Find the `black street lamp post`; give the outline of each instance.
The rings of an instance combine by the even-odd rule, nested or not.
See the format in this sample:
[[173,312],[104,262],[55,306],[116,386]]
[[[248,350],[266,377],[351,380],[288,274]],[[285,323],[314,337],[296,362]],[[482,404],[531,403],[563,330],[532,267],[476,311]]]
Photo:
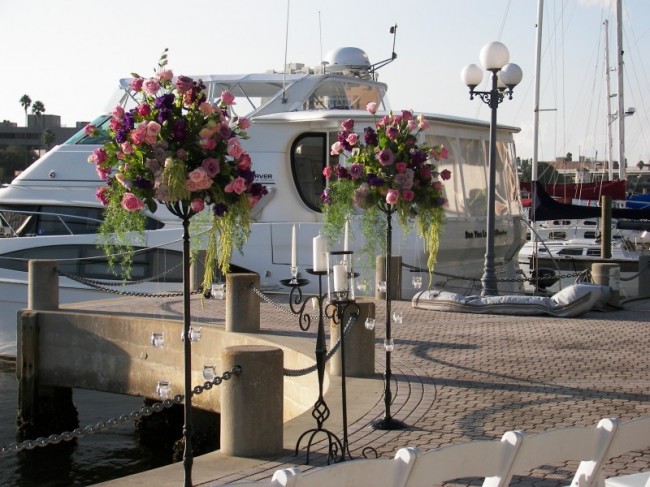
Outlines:
[[491,110],[489,152],[486,247],[484,270],[481,280],[483,296],[498,295],[497,282],[495,270],[495,220],[496,154],[497,124],[497,108],[504,99],[504,94],[511,100],[514,87],[522,80],[522,72],[519,66],[509,62],[509,53],[507,47],[499,42],[492,42],[481,48],[480,59],[483,68],[489,72],[491,77],[491,91],[475,91],[476,86],[480,84],[483,78],[483,71],[476,64],[471,64],[463,68],[461,75],[463,82],[469,87],[471,101],[476,96],[489,106]]

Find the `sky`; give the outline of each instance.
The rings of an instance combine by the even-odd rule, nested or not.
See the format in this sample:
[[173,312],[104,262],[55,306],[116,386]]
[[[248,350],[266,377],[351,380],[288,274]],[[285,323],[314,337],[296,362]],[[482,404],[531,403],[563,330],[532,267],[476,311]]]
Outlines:
[[[479,63],[480,48],[492,41],[502,41],[510,50],[510,61],[520,65],[524,76],[511,101],[506,99],[498,108],[498,122],[522,128],[516,139],[518,155],[524,159],[532,158],[533,136],[536,27],[538,0],[241,0],[227,2],[218,0],[135,2],[131,0],[0,0],[0,119],[25,124],[25,113],[18,100],[25,94],[44,103],[47,114],[60,115],[65,126],[92,119],[105,111],[120,79],[135,73],[145,76],[152,74],[162,51],[169,48],[169,66],[177,75],[238,74],[281,69],[285,61],[317,66],[329,50],[350,45],[365,50],[372,64],[390,57],[394,45],[390,27],[398,25],[395,43],[396,60],[378,71],[380,80],[388,84],[388,94],[393,110],[405,109],[489,120],[489,110],[478,98],[471,101],[459,73],[466,64]],[[575,161],[580,155],[604,161],[607,153],[607,122],[605,78],[604,19],[609,19],[610,67],[617,67],[615,0],[544,0],[540,73],[539,161],[547,161],[571,152]],[[650,0],[623,0],[624,106],[635,106],[635,116],[625,118],[625,152],[629,167],[650,159],[650,102],[644,102],[650,67],[643,54],[650,52]],[[617,123],[612,123],[614,160],[618,160]],[[611,73],[611,93],[618,93],[616,72]],[[617,98],[612,98],[612,114],[617,111]]]

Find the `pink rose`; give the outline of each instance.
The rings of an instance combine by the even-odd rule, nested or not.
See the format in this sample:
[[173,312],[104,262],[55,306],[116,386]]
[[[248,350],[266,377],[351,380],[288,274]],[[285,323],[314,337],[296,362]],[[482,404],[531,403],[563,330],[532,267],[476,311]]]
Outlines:
[[112,115],[115,119],[122,120],[124,116],[125,112],[122,106],[118,105],[112,110]]
[[338,141],[334,143],[333,143],[331,147],[331,151],[330,154],[334,156],[334,155],[338,155],[343,151],[343,147],[341,143]]
[[246,189],[246,180],[241,177],[237,177],[234,181],[225,186],[224,191],[227,193],[231,193],[233,192],[237,194],[242,194]]
[[102,147],[102,148],[95,149],[92,154],[89,158],[89,162],[93,162],[98,165],[101,164],[107,160],[107,154],[106,150]]
[[403,162],[399,162],[395,164],[396,168],[396,172],[400,174],[404,173],[405,172],[407,167],[407,163]]
[[193,79],[186,76],[179,76],[176,82],[176,86],[179,92],[183,93],[188,91],[192,89],[193,83]]
[[210,138],[206,138],[208,139],[202,139],[199,144],[203,149],[208,150],[212,150],[216,147],[217,143],[214,139]]
[[409,202],[413,201],[415,194],[412,190],[403,190],[401,193],[401,198],[407,202]]
[[354,120],[352,119],[345,119],[341,124],[342,129],[347,132],[352,132],[354,128]]
[[85,135],[90,136],[96,135],[97,131],[97,127],[96,126],[91,124],[87,124],[84,128],[84,131]]
[[386,195],[386,200],[387,204],[392,205],[396,204],[398,202],[400,195],[398,190],[393,189],[389,189]]
[[346,142],[352,146],[356,145],[358,140],[358,134],[353,132],[348,135],[346,139]]
[[422,166],[419,170],[421,180],[422,179],[426,181],[430,180],[432,176],[431,166],[426,165]]
[[444,159],[448,159],[449,154],[448,153],[448,149],[446,146],[442,146],[441,151],[441,157]]
[[143,78],[136,78],[130,81],[129,87],[132,91],[136,92],[140,92],[142,88],[144,82]]
[[402,110],[401,119],[407,121],[409,121],[413,119],[413,115],[412,111],[406,110]]
[[249,119],[245,117],[239,117],[237,121],[237,124],[241,130],[246,130],[250,127],[251,123]]
[[231,93],[228,91],[223,91],[221,94],[220,98],[222,103],[228,106],[231,105],[235,104],[235,96]]
[[241,170],[248,170],[251,168],[252,162],[250,156],[247,152],[243,152],[241,156],[239,158],[236,163],[236,166]]
[[132,142],[126,141],[120,145],[124,154],[132,154],[134,151],[134,149],[131,143]]
[[237,159],[242,155],[244,151],[242,147],[240,146],[238,140],[234,137],[230,139],[228,143],[228,147],[227,151],[229,155],[235,159]]
[[137,197],[133,194],[128,192],[123,195],[121,203],[122,207],[126,210],[132,212],[140,210],[145,207],[144,203]]
[[377,111],[378,107],[376,102],[370,102],[366,105],[366,109],[369,113],[374,115]]
[[442,183],[439,181],[434,181],[432,184],[432,188],[436,191],[441,191],[443,187]]
[[451,177],[451,173],[448,169],[444,169],[440,174],[440,177],[444,180],[449,180]]
[[195,198],[191,201],[190,206],[193,212],[197,213],[203,210],[204,208],[204,200],[201,198]]
[[214,107],[211,103],[204,102],[199,105],[199,109],[203,115],[207,117],[213,113],[214,113]]
[[332,175],[333,171],[332,166],[329,166],[329,165],[325,167],[322,172],[324,177],[327,179],[330,179]]
[[394,156],[392,152],[388,149],[383,149],[376,154],[376,158],[379,162],[381,165],[385,166],[392,165],[394,161]]
[[145,92],[146,93],[150,95],[154,94],[160,89],[160,85],[156,79],[151,78],[146,80],[143,84],[143,88]]
[[102,205],[107,206],[109,202],[109,199],[107,189],[105,186],[102,186],[97,189],[96,193],[96,197],[97,199]]
[[158,72],[157,76],[159,80],[164,82],[167,81],[171,81],[173,77],[173,72],[170,70],[165,70]]
[[417,129],[419,125],[417,121],[413,119],[409,120],[408,119],[407,126],[408,130],[411,132]]
[[220,171],[220,166],[218,160],[214,158],[205,158],[202,163],[202,167],[205,171],[208,176],[212,178],[217,175]]
[[150,114],[151,108],[148,104],[144,103],[138,105],[137,110],[138,114],[142,116],[146,116]]

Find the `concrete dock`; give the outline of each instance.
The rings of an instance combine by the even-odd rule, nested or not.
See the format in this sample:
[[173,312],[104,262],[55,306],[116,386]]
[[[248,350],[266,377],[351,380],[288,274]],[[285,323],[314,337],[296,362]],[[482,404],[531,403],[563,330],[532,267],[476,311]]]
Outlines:
[[[592,311],[581,317],[568,319],[539,316],[478,315],[429,311],[414,309],[409,301],[392,301],[392,308],[404,311],[404,323],[391,326],[396,348],[392,354],[393,394],[392,416],[408,425],[404,430],[385,431],[375,430],[369,424],[384,414],[383,390],[384,350],[384,301],[376,301],[376,378],[347,380],[349,446],[352,457],[360,458],[365,447],[371,447],[382,457],[392,457],[400,447],[417,446],[424,450],[471,440],[500,438],[505,431],[517,429],[530,433],[575,425],[595,425],[601,418],[614,416],[624,420],[650,415],[650,300],[625,303],[624,309],[606,312]],[[277,458],[249,459],[226,457],[218,451],[195,458],[192,476],[194,485],[210,487],[236,481],[270,478],[275,470],[296,466],[307,468],[325,465],[321,445],[312,446],[310,465],[306,466],[303,444],[295,456],[296,441],[303,432],[315,426],[314,420],[308,412],[285,425],[283,454]],[[121,298],[67,305],[63,308],[99,312],[146,315],[182,320],[182,298]],[[261,302],[261,329],[281,340],[284,336],[300,337],[309,343],[315,344],[315,329],[304,332],[299,329],[297,318],[286,314],[287,295],[269,295],[277,305]],[[114,486],[181,485],[183,474],[182,463],[101,484]],[[513,479],[519,485],[552,486],[567,485],[575,469],[574,463],[536,468],[527,476]],[[196,295],[192,302],[192,320],[208,326],[224,326],[225,300],[206,299],[203,304]],[[650,468],[650,450],[626,454],[610,461],[605,466],[605,476],[623,475]],[[333,378],[326,399],[332,414],[324,426],[342,437],[340,382]]]

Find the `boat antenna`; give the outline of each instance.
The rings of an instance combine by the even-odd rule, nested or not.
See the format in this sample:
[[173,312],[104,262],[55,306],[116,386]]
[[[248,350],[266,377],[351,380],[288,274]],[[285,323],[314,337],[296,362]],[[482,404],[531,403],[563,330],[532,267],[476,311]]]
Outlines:
[[389,31],[393,36],[393,47],[391,57],[379,62],[372,65],[370,71],[375,79],[375,72],[380,68],[381,68],[395,60],[397,57],[395,50],[396,37],[397,31],[397,24],[393,25],[395,26],[391,26]]
[[319,34],[320,52],[320,56],[321,66],[323,63],[323,59],[322,40],[322,32],[321,15],[321,11],[318,12],[319,30]]
[[286,92],[286,82],[287,60],[288,43],[289,27],[289,20],[290,4],[290,0],[287,0],[287,17],[286,22],[285,45],[284,65],[283,74],[283,86],[282,99],[282,103],[287,103]]

